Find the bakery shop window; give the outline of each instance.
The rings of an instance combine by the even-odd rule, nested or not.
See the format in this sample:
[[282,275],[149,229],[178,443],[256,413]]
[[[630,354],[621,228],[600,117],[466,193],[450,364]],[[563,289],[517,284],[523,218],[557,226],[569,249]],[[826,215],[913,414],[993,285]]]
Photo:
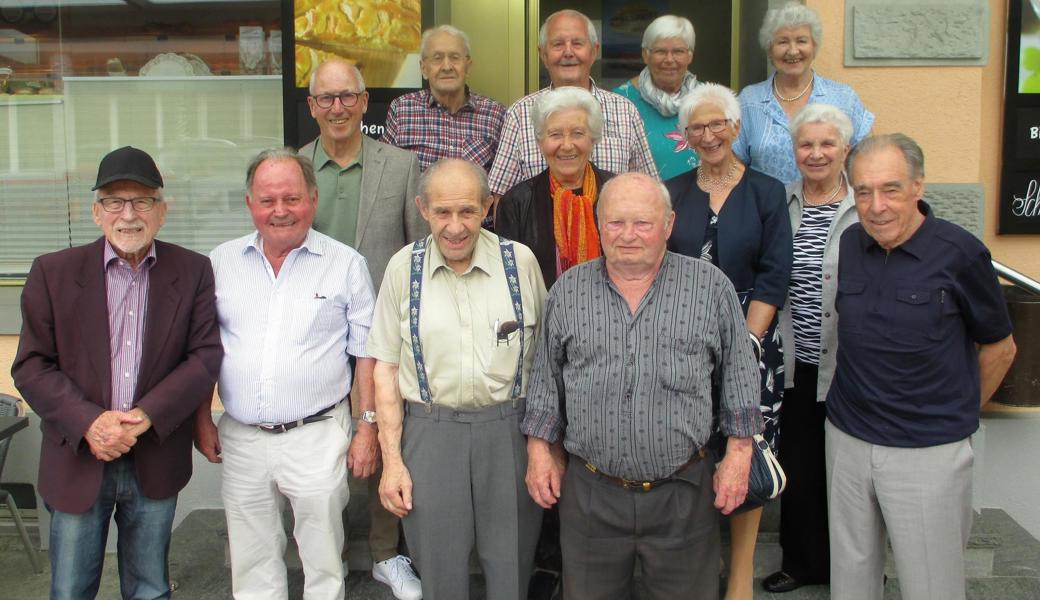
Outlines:
[[204,252],[253,228],[243,204],[245,165],[259,150],[282,144],[281,5],[277,1],[65,0],[44,7],[44,0],[0,0],[0,199],[0,278],[23,278],[36,255],[95,240],[99,233],[90,214],[97,163],[109,150],[130,144],[153,155],[164,177],[168,216],[159,238]]

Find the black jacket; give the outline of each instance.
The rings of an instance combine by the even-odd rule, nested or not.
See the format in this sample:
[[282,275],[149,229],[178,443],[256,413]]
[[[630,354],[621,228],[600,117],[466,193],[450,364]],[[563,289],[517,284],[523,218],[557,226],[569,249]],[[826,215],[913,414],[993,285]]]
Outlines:
[[[556,253],[553,222],[553,205],[549,187],[549,171],[546,169],[533,177],[517,184],[511,188],[501,197],[497,209],[495,223],[495,232],[502,237],[524,244],[532,250],[542,271],[544,282],[548,290],[556,280]],[[593,165],[598,190],[602,190],[602,186],[615,174],[598,169]]]

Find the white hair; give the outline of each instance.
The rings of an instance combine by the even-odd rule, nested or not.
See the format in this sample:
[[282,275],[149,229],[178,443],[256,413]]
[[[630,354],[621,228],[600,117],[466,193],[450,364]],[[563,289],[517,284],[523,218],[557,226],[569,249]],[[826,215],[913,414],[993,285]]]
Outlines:
[[597,33],[594,25],[588,17],[579,11],[571,9],[564,9],[553,13],[546,18],[539,30],[539,47],[544,48],[547,42],[548,26],[553,19],[559,16],[570,16],[582,19],[586,25],[588,42],[593,46],[597,46],[599,42]]
[[702,83],[684,97],[681,102],[678,113],[679,120],[678,124],[680,131],[685,131],[691,115],[703,104],[712,104],[717,106],[731,122],[731,128],[735,128],[736,124],[741,121],[741,114],[740,105],[736,95],[730,88],[716,83]]
[[800,3],[792,1],[780,8],[772,9],[767,12],[759,33],[759,41],[762,48],[768,53],[771,48],[776,31],[787,28],[797,28],[803,26],[809,26],[814,43],[818,49],[822,44],[822,24],[818,14],[813,10]]
[[656,42],[661,39],[678,38],[683,40],[691,51],[694,51],[696,37],[694,27],[690,20],[684,17],[672,15],[664,15],[657,18],[644,30],[641,48],[648,49]]
[[589,136],[595,144],[602,138],[603,124],[603,117],[600,104],[590,92],[582,88],[570,86],[564,86],[549,90],[538,97],[531,110],[531,120],[534,131],[538,139],[544,138],[546,122],[553,113],[568,109],[577,108],[582,110],[586,113]]
[[[358,93],[365,91],[366,87],[363,76],[359,68],[352,62],[341,59],[332,59],[333,61],[341,63],[351,71],[358,85]],[[315,95],[315,85],[317,74],[328,61],[324,61],[315,69],[311,73],[308,86],[309,94]]]
[[425,57],[427,53],[427,48],[429,40],[433,35],[440,33],[446,33],[454,36],[461,40],[465,50],[465,54],[469,56],[471,51],[469,39],[467,34],[461,30],[451,25],[441,25],[424,31],[421,39],[420,56]]
[[809,124],[823,124],[832,126],[837,132],[842,143],[846,145],[850,143],[853,133],[853,126],[851,121],[844,111],[833,105],[822,103],[811,103],[802,108],[789,123],[792,141],[796,144],[802,127]]

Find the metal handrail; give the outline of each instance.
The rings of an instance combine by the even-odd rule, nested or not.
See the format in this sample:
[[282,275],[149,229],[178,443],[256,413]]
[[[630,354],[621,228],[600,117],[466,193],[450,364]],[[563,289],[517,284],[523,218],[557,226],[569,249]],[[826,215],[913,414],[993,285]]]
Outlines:
[[1034,294],[1040,295],[1040,283],[1033,279],[993,259],[992,264],[998,276],[1004,279],[1018,287]]

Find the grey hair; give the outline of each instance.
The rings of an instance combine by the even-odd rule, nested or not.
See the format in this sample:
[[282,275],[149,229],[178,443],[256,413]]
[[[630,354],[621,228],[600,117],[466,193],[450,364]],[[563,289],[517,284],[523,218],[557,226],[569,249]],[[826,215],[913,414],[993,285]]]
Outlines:
[[424,207],[429,205],[429,188],[434,177],[438,176],[440,171],[451,166],[460,166],[465,168],[472,177],[476,178],[478,184],[480,196],[479,200],[481,204],[485,203],[491,195],[486,172],[481,165],[459,158],[442,158],[431,165],[420,177],[418,183],[418,196]]
[[553,13],[546,18],[539,30],[539,48],[545,48],[547,41],[548,24],[555,18],[559,16],[573,16],[581,19],[586,23],[588,42],[595,47],[599,43],[598,36],[594,25],[588,17],[579,11],[571,9],[564,9]]
[[902,133],[892,133],[890,134],[874,134],[860,141],[852,150],[847,160],[847,171],[851,178],[854,161],[861,155],[868,155],[892,146],[901,152],[906,162],[910,179],[923,179],[925,174],[924,167],[924,157],[922,149],[914,140]]
[[735,93],[729,88],[720,84],[712,83],[702,83],[684,97],[680,104],[678,113],[679,121],[678,125],[680,131],[685,131],[692,113],[703,104],[713,104],[719,107],[731,122],[730,126],[735,130],[736,124],[741,122],[741,111],[739,102]]
[[850,144],[853,133],[853,125],[846,113],[836,106],[823,103],[811,103],[802,108],[790,122],[789,126],[791,133],[792,142],[796,144],[801,127],[810,124],[822,124],[829,125],[835,128],[843,144]]
[[262,151],[253,158],[247,167],[246,184],[247,192],[251,194],[256,172],[262,163],[269,161],[294,161],[300,168],[309,193],[318,188],[314,168],[311,159],[299,154],[292,147],[276,147]]
[[314,95],[316,90],[315,89],[316,76],[325,64],[331,61],[339,62],[345,65],[352,73],[360,89],[354,90],[359,93],[365,91],[366,87],[363,76],[357,65],[349,61],[341,59],[330,59],[321,63],[311,73],[308,88],[309,94]]
[[564,110],[574,108],[582,109],[586,114],[590,138],[595,144],[602,138],[602,134],[604,121],[600,104],[590,92],[582,88],[571,86],[556,87],[544,93],[537,98],[531,110],[531,121],[536,137],[541,140],[545,134],[546,121],[555,113]]
[[673,15],[664,15],[657,18],[644,30],[641,48],[648,49],[656,42],[661,39],[679,38],[686,42],[690,50],[694,51],[696,36],[694,26],[688,18]]
[[600,200],[596,202],[595,208],[597,220],[600,216],[600,208],[603,204],[604,199],[614,195],[613,188],[619,186],[622,182],[633,179],[637,180],[641,179],[649,183],[656,193],[657,198],[664,209],[664,212],[666,216],[673,211],[673,206],[670,194],[666,186],[658,179],[640,172],[630,171],[616,176],[607,181],[600,191],[599,196]]
[[466,56],[469,57],[471,52],[469,39],[467,34],[461,30],[451,25],[441,25],[424,31],[421,39],[420,56],[425,57],[429,40],[434,35],[440,33],[446,33],[452,35],[461,40],[465,49]]
[[759,42],[764,51],[769,52],[773,42],[774,35],[781,29],[809,26],[815,46],[819,48],[822,44],[822,24],[818,14],[812,9],[798,2],[791,1],[782,7],[769,10],[766,15],[759,33]]

